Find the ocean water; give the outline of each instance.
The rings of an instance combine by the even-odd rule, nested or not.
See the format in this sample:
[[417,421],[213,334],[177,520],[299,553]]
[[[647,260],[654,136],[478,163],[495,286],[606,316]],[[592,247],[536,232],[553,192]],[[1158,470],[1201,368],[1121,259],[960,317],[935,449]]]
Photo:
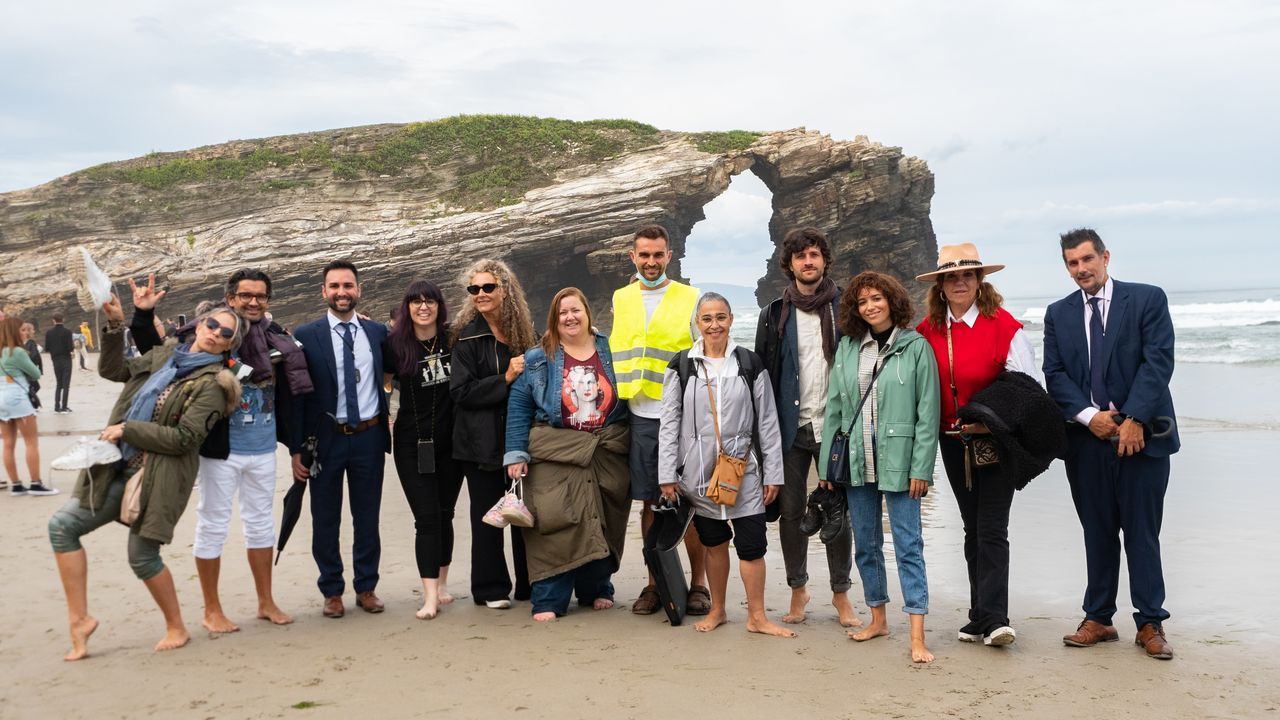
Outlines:
[[[1177,363],[1218,363],[1238,365],[1280,366],[1280,287],[1239,290],[1218,290],[1187,292],[1169,291],[1170,312],[1175,327],[1175,355]],[[1037,358],[1042,359],[1043,318],[1048,305],[1060,299],[1061,295],[1052,297],[1006,297],[1005,308],[1022,321],[1037,351]],[[749,346],[753,344],[758,311],[738,308],[731,334],[736,341]]]

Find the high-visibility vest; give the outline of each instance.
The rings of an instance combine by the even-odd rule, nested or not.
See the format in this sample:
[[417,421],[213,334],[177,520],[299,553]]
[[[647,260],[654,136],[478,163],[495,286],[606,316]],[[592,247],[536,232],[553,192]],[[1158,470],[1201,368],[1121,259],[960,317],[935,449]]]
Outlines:
[[693,287],[672,281],[647,325],[641,283],[634,282],[616,291],[613,296],[614,325],[609,339],[619,398],[629,399],[642,394],[656,400],[661,399],[664,372],[669,362],[682,350],[692,347],[690,324],[699,292]]

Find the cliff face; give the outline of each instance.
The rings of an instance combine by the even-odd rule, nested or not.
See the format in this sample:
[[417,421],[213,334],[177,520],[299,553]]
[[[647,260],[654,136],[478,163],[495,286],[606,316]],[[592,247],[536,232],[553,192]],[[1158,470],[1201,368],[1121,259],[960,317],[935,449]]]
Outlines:
[[[472,260],[491,255],[511,263],[527,291],[535,323],[540,325],[552,294],[572,284],[588,294],[602,326],[607,326],[610,295],[633,271],[627,256],[632,231],[642,223],[657,222],[669,228],[676,257],[683,257],[685,240],[707,203],[727,188],[733,175],[750,170],[774,193],[769,233],[776,246],[788,228],[810,224],[827,232],[832,242],[837,283],[864,269],[884,270],[904,279],[933,267],[937,247],[928,214],[934,179],[924,162],[861,137],[846,142],[801,129],[761,134],[664,132],[626,120],[577,123],[530,118],[472,117],[402,126],[386,125],[230,143],[91,168],[34,188],[0,195],[0,297],[14,314],[38,318],[44,325],[54,310],[67,310],[69,322],[81,319],[66,269],[67,249],[83,244],[115,280],[127,305],[125,278],[153,271],[170,290],[162,314],[188,312],[200,300],[221,295],[221,283],[235,268],[263,267],[274,277],[273,315],[290,325],[321,313],[319,269],[330,259],[348,258],[360,267],[363,312],[383,320],[409,280],[423,276],[442,285],[451,304],[464,302],[459,273]],[[777,297],[786,280],[773,262],[764,278],[740,278],[741,285],[755,281],[761,302]],[[676,260],[668,275],[682,277]]]

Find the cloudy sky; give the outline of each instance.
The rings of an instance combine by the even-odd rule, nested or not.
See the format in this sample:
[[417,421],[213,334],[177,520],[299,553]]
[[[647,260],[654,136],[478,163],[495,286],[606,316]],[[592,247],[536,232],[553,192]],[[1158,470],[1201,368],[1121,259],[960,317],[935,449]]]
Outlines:
[[[1056,233],[1077,225],[1096,226],[1113,249],[1113,274],[1177,289],[1275,287],[1280,201],[1280,3],[1273,0],[964,2],[652,2],[620,5],[594,2],[342,2],[326,0],[182,3],[130,0],[96,3],[5,3],[0,23],[0,192],[28,187],[100,162],[245,138],[375,123],[424,120],[462,113],[514,113],[582,119],[622,116],[677,130],[812,128],[845,140],[861,133],[927,160],[937,177],[932,217],[940,243],[976,241],[985,258],[1012,266],[997,279],[1006,294],[1061,294],[1072,287],[1055,254]],[[738,180],[696,229],[685,271],[698,280],[752,285],[767,252],[768,193]]]

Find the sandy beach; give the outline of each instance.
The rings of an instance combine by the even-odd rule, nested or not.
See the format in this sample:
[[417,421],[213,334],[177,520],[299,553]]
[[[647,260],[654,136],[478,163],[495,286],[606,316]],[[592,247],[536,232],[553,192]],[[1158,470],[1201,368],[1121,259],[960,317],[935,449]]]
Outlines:
[[[944,478],[926,498],[926,550],[931,596],[927,639],[938,660],[928,667],[911,664],[896,575],[890,567],[891,637],[857,645],[846,638],[830,605],[824,556],[816,539],[811,547],[812,612],[794,640],[746,634],[742,587],[735,569],[730,578],[730,624],[708,635],[668,626],[663,616],[633,617],[628,606],[644,583],[638,524],[633,521],[621,570],[615,577],[618,606],[605,612],[579,608],[548,626],[532,622],[527,602],[502,612],[475,607],[467,595],[469,533],[466,521],[457,519],[458,545],[449,588],[460,599],[431,622],[414,619],[418,603],[411,516],[389,462],[383,501],[382,615],[368,615],[351,607],[341,621],[321,617],[306,514],[276,571],[276,599],[298,621],[282,628],[253,619],[254,600],[237,519],[224,557],[221,587],[224,607],[242,631],[214,638],[200,628],[200,595],[191,554],[195,506],[189,508],[163,557],[174,573],[192,642],[178,652],[151,652],[163,629],[160,614],[125,562],[126,528],[114,524],[86,537],[91,612],[101,621],[87,661],[66,664],[65,606],[44,527],[50,514],[69,497],[71,473],[46,477],[64,493],[55,497],[0,497],[3,532],[0,567],[9,590],[2,594],[0,718],[161,717],[204,718],[344,717],[649,717],[866,717],[1239,718],[1280,716],[1280,662],[1269,655],[1280,635],[1259,610],[1280,601],[1280,583],[1273,557],[1280,549],[1280,498],[1269,457],[1280,438],[1280,419],[1271,401],[1280,389],[1280,373],[1273,367],[1179,365],[1172,389],[1182,420],[1183,450],[1174,457],[1162,539],[1171,618],[1165,627],[1177,655],[1170,663],[1150,660],[1134,644],[1127,597],[1119,598],[1121,642],[1088,649],[1065,648],[1059,639],[1079,622],[1085,570],[1082,542],[1060,462],[1014,500],[1011,616],[1019,634],[1016,645],[1001,650],[957,642],[966,602],[959,519]],[[98,432],[119,387],[78,369],[73,380],[70,415],[39,415],[44,467],[76,438]],[[766,596],[772,616],[781,615],[789,597],[773,527]],[[868,617],[857,580],[851,593],[864,621]],[[278,491],[288,487],[282,453]],[[466,518],[465,492],[457,516]]]

